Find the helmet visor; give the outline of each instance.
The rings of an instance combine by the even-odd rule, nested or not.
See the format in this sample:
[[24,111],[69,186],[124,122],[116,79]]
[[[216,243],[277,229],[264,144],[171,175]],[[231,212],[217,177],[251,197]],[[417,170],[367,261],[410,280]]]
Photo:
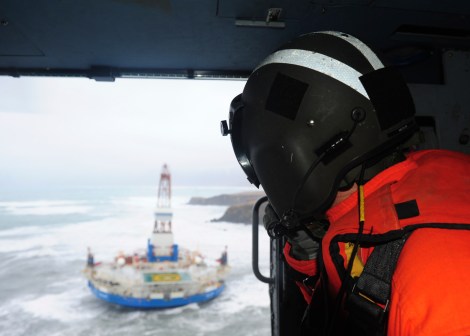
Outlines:
[[229,119],[231,140],[233,149],[236,157],[242,169],[245,173],[249,182],[253,184],[257,187],[260,185],[259,180],[252,165],[245,147],[243,141],[242,131],[243,123],[243,118],[244,106],[241,97],[242,95],[240,94],[233,99],[230,106]]

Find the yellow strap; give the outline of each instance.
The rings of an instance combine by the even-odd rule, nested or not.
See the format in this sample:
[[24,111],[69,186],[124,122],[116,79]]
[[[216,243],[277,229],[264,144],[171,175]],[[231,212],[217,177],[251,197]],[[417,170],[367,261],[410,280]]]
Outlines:
[[364,194],[364,187],[363,185],[359,185],[359,219],[362,223],[363,222],[365,221],[365,217]]
[[[354,258],[353,264],[351,272],[351,276],[354,278],[355,277],[359,277],[364,269],[364,265],[360,257],[359,258],[359,253],[357,253]],[[345,248],[346,261],[349,262],[354,247],[354,243],[350,242],[346,242],[345,245],[344,250]]]

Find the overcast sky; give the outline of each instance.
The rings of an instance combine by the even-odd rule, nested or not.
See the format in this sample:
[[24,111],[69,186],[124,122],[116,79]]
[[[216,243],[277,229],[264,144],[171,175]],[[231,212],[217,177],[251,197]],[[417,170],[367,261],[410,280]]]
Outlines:
[[157,183],[161,167],[165,162],[169,165],[175,185],[249,185],[235,159],[229,138],[220,136],[219,121],[227,118],[231,98],[242,92],[245,81],[235,81],[128,79],[118,79],[112,83],[96,82],[90,79],[64,78],[20,78],[0,77],[0,186],[47,185],[153,185]]

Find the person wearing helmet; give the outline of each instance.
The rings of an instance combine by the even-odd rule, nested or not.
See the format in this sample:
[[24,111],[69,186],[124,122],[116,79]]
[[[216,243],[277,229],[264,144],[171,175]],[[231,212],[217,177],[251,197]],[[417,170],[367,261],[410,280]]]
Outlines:
[[291,41],[269,56],[252,72],[242,93],[232,100],[228,121],[221,124],[223,135],[230,135],[235,156],[250,182],[263,188],[270,202],[266,209],[264,224],[272,238],[286,237],[285,259],[293,269],[305,275],[305,281],[297,283],[309,305],[305,324],[316,334],[341,334],[346,333],[404,335],[470,335],[470,308],[463,298],[470,298],[470,288],[467,284],[470,272],[470,156],[446,150],[409,150],[418,129],[412,97],[405,82],[398,71],[391,67],[386,67],[370,47],[351,35],[329,31],[307,34]]

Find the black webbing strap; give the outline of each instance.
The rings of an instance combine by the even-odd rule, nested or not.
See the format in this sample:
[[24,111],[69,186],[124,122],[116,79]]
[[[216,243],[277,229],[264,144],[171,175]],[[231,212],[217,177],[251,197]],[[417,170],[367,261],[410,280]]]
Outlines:
[[375,246],[373,251],[369,257],[361,274],[356,280],[354,285],[347,300],[346,307],[349,313],[350,322],[358,328],[363,331],[363,335],[384,335],[386,331],[388,308],[391,292],[391,283],[393,274],[400,254],[409,234],[405,234],[404,236],[396,240],[391,241],[387,243]]

